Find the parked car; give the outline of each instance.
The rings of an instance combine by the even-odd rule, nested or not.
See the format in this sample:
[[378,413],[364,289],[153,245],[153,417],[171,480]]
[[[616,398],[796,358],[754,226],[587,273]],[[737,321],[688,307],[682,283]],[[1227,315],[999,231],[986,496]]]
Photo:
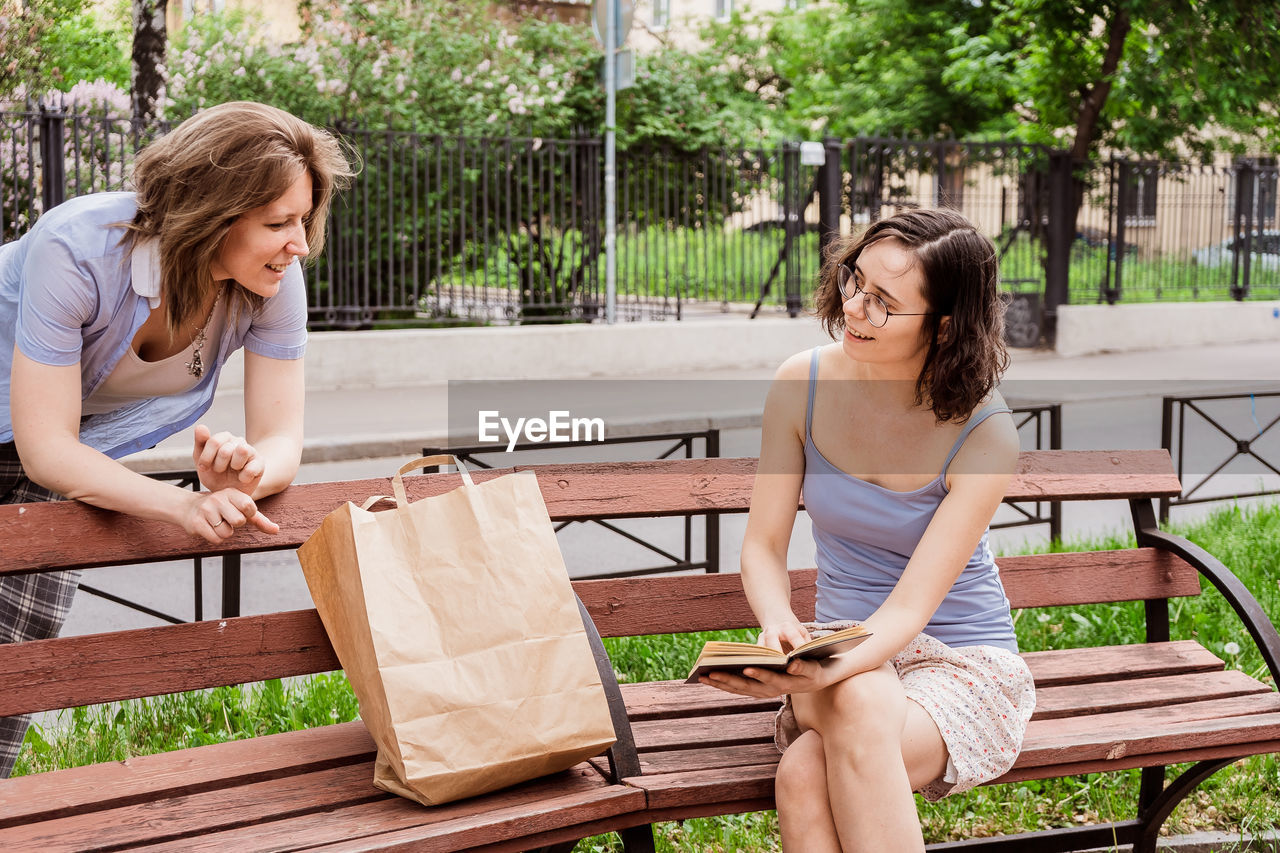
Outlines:
[[[1250,270],[1264,270],[1273,271],[1280,270],[1280,230],[1266,230],[1249,235]],[[1192,258],[1197,265],[1209,267],[1231,266],[1234,262],[1234,258],[1245,251],[1245,235],[1241,234],[1204,248],[1197,249],[1192,252]]]

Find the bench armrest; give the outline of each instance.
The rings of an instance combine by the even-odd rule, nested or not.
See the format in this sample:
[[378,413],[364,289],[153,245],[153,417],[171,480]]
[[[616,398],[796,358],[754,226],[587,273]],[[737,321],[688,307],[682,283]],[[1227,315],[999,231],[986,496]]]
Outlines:
[[1219,560],[1199,546],[1183,538],[1157,529],[1150,502],[1146,500],[1144,513],[1135,506],[1136,535],[1138,547],[1155,547],[1175,554],[1193,566],[1219,590],[1240,617],[1251,635],[1271,673],[1274,682],[1280,689],[1280,634],[1249,589]]
[[623,779],[642,775],[634,736],[630,724],[628,713],[613,666],[588,610],[575,593],[575,597],[607,699],[611,718],[617,740],[607,751],[612,783],[617,784]]

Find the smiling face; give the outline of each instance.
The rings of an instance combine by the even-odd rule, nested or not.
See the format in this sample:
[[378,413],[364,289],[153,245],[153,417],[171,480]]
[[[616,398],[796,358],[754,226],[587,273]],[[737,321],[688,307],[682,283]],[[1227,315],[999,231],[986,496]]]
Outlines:
[[209,269],[215,281],[233,280],[258,296],[269,298],[277,292],[288,266],[309,252],[304,220],[312,208],[312,178],[305,169],[283,194],[273,202],[240,215],[231,225]]
[[896,239],[888,238],[869,244],[849,266],[854,272],[856,285],[864,291],[880,298],[890,314],[883,326],[875,327],[868,321],[863,295],[859,293],[843,301],[844,334],[842,344],[844,351],[855,361],[887,365],[898,364],[916,371],[926,355],[929,342],[924,334],[925,316],[915,316],[930,311],[925,295],[925,283],[922,270],[913,252]]

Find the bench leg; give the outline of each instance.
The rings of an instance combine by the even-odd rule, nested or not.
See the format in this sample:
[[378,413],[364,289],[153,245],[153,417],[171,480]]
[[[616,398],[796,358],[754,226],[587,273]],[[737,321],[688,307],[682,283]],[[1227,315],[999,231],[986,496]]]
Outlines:
[[623,843],[625,853],[654,853],[655,848],[651,824],[646,824],[619,831],[619,835]]
[[1133,848],[1134,853],[1155,853],[1161,827],[1176,806],[1200,784],[1219,770],[1233,763],[1234,759],[1216,759],[1197,763],[1171,782],[1147,808],[1142,809],[1138,817],[1141,827]]

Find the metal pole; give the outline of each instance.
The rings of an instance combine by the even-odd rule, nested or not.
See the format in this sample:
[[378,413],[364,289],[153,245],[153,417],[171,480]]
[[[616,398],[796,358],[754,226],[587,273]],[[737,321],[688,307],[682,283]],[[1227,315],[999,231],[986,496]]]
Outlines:
[[1070,153],[1065,151],[1053,151],[1049,158],[1049,199],[1050,217],[1046,237],[1046,275],[1044,313],[1046,338],[1051,347],[1056,339],[1058,308],[1069,301],[1069,253],[1075,225],[1071,212],[1074,208],[1072,201],[1073,164]]
[[64,142],[65,104],[40,104],[40,145],[43,174],[42,199],[44,211],[48,211],[64,201],[66,197],[66,188],[64,150]]
[[606,305],[606,324],[616,323],[616,141],[615,136],[616,114],[616,33],[618,26],[618,15],[617,0],[607,0],[604,55],[606,100],[605,133],[605,203]]

